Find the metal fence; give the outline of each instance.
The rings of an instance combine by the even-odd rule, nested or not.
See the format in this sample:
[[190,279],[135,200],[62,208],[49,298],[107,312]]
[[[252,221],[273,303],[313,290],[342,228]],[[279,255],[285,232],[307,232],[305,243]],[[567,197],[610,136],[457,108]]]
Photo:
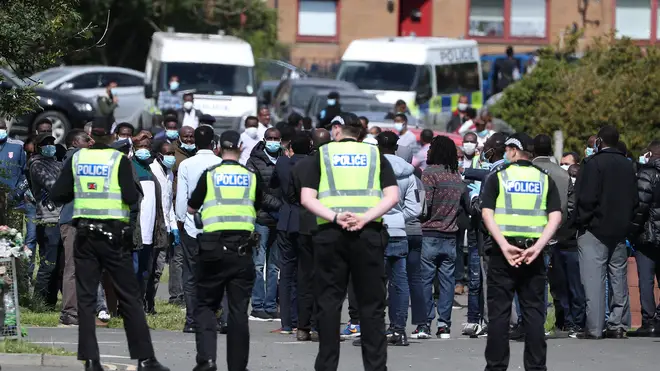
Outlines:
[[21,337],[22,333],[20,323],[20,314],[18,298],[18,281],[15,258],[0,258],[0,278],[2,286],[1,291],[3,295],[3,299],[2,308],[0,308],[0,322],[2,325],[2,330],[0,338],[9,339],[16,339]]

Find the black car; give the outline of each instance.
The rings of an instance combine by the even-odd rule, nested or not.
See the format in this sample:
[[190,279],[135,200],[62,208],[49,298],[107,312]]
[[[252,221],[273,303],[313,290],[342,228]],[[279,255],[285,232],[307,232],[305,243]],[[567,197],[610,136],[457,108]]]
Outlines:
[[[58,143],[63,141],[68,131],[74,128],[78,128],[82,129],[87,122],[92,121],[95,115],[95,111],[93,102],[86,98],[73,94],[60,91],[51,90],[35,87],[34,91],[39,100],[39,109],[34,112],[18,117],[13,122],[11,128],[11,134],[22,136],[27,135],[35,130],[35,123],[47,117],[53,124],[53,135]],[[0,75],[2,75],[2,83],[2,89],[28,86],[29,84],[15,76],[13,73],[5,69],[0,69]]]

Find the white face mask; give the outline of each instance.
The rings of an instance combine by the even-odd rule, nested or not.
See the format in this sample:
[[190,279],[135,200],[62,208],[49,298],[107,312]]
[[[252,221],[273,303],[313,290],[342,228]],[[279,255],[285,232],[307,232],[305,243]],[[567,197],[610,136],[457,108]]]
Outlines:
[[458,103],[457,107],[459,111],[464,111],[468,108],[468,104],[464,103]]
[[193,107],[193,102],[189,101],[187,101],[183,103],[183,105],[184,109],[189,110],[191,110]]
[[245,132],[250,138],[255,139],[257,138],[258,133],[258,129],[255,127],[247,127],[245,130]]
[[395,130],[400,133],[403,129],[403,126],[405,126],[401,123],[395,123],[394,126]]
[[474,154],[477,146],[477,144],[475,143],[468,142],[463,144],[464,153],[470,156]]
[[570,165],[561,165],[561,168],[565,170],[566,171],[568,171],[568,167],[569,169]]

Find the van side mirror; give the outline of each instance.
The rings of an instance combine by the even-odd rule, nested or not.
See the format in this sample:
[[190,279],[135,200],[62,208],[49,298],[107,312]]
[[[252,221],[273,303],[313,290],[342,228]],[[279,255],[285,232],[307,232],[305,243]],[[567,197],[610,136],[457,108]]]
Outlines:
[[145,98],[149,98],[147,99],[153,98],[153,88],[151,84],[145,84],[144,89],[144,94]]

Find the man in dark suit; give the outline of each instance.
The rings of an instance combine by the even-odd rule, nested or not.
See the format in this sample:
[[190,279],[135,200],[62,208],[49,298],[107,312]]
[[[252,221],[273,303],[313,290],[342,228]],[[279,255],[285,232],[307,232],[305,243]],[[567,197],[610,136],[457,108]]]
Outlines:
[[282,156],[278,160],[271,181],[271,188],[275,189],[280,188],[283,200],[279,212],[277,243],[280,249],[280,279],[279,283],[280,305],[280,311],[282,326],[281,332],[287,334],[292,333],[293,329],[298,327],[298,309],[294,306],[297,289],[298,253],[299,248],[298,237],[300,230],[300,207],[294,204],[290,204],[285,196],[288,192],[291,185],[291,171],[295,164],[306,157],[311,152],[312,142],[308,132],[298,132],[290,143],[290,148],[293,153],[291,157]]

